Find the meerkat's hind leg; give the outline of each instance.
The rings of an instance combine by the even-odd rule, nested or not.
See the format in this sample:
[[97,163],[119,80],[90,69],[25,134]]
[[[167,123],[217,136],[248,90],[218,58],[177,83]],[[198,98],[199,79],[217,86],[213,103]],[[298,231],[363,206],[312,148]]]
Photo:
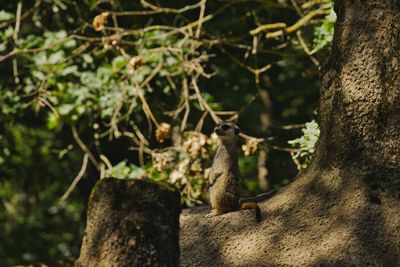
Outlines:
[[209,213],[204,216],[207,218],[209,218],[220,215],[222,213],[219,213],[216,209],[212,209]]

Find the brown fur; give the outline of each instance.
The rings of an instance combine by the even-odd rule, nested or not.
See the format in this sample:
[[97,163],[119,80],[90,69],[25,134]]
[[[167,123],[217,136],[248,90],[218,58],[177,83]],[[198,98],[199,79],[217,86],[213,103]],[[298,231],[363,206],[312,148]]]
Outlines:
[[217,152],[214,158],[214,161],[209,174],[211,211],[205,216],[211,217],[241,209],[247,209],[252,208],[256,209],[257,217],[258,221],[260,218],[260,210],[256,203],[248,204],[244,203],[240,205],[240,196],[239,185],[240,175],[238,167],[237,144],[237,137],[239,133],[239,129],[233,122],[222,122],[216,126],[215,131],[219,138],[219,143]]

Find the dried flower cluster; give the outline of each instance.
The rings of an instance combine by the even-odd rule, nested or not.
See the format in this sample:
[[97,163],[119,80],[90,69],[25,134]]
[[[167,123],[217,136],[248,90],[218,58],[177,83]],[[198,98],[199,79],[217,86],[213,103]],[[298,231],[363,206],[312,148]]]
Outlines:
[[[187,205],[191,205],[194,203],[201,203],[201,200],[204,199],[206,189],[208,185],[206,175],[207,167],[211,166],[212,157],[216,149],[217,143],[217,137],[214,135],[208,136],[198,132],[184,132],[183,135],[182,145],[177,145],[160,150],[152,153],[152,162],[156,171],[166,173],[168,176],[168,181],[174,184],[180,188],[183,201],[184,199]],[[159,134],[165,133],[168,127],[165,124],[162,132],[161,123],[159,129]]]
[[136,70],[141,63],[142,63],[143,59],[141,56],[133,56],[135,57],[131,57],[131,58],[128,63],[128,64],[131,68],[135,70],[135,68]]
[[242,145],[242,149],[244,153],[246,156],[254,154],[256,152],[258,148],[258,144],[261,142],[254,138],[250,138],[252,139],[248,139],[244,145]]
[[207,142],[208,137],[205,135],[198,132],[188,132],[184,135],[186,135],[186,139],[183,143],[183,146],[189,155],[191,159],[195,159],[207,153],[205,146]]
[[174,152],[170,150],[168,150],[164,152],[153,152],[152,155],[152,161],[153,165],[158,172],[161,172],[165,170],[174,162],[175,158]]
[[93,20],[92,24],[96,32],[97,31],[101,31],[103,30],[105,25],[107,22],[107,17],[109,16],[109,12],[102,12],[102,13],[96,16]]
[[163,143],[166,139],[170,137],[171,127],[171,125],[167,123],[163,122],[157,127],[155,135],[158,142]]

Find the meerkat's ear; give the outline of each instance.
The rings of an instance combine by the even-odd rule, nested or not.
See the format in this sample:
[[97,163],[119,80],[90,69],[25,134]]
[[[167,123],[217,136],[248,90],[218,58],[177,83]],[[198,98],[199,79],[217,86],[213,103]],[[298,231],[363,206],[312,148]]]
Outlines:
[[240,131],[240,128],[236,126],[234,128],[235,135],[239,135]]

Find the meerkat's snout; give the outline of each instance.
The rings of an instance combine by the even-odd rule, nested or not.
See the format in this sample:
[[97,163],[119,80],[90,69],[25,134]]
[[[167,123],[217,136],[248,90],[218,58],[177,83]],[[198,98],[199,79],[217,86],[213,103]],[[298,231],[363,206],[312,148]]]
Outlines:
[[224,136],[236,136],[238,135],[240,131],[238,127],[231,122],[224,122],[219,124],[215,127],[214,131],[217,135],[221,137]]
[[221,125],[217,125],[214,130],[215,133],[219,136],[224,136],[226,132]]

